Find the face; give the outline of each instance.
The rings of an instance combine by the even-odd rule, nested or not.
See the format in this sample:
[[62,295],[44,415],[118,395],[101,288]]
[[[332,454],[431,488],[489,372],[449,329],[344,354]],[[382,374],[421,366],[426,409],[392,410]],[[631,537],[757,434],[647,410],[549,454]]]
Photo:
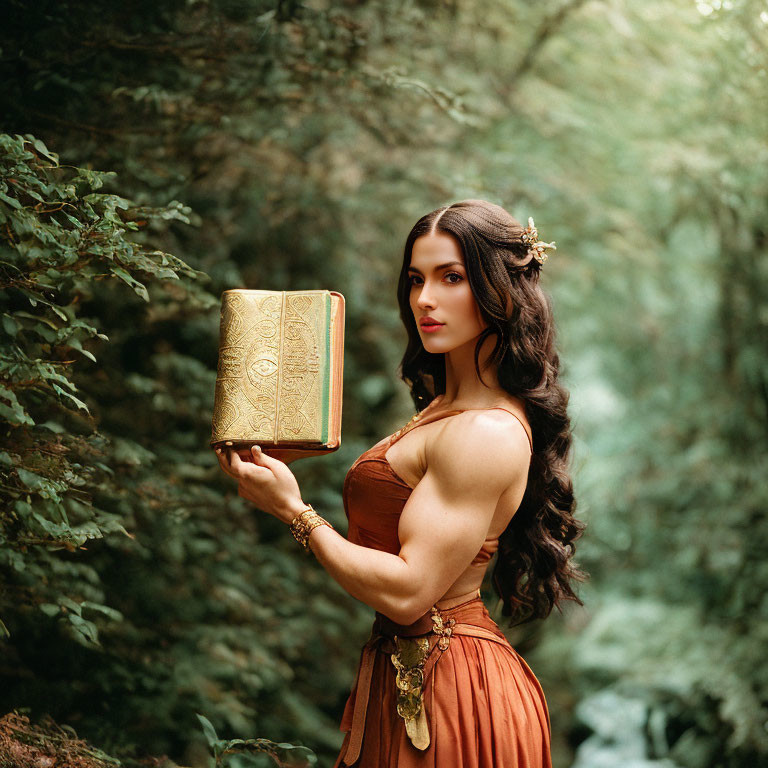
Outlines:
[[[488,326],[483,320],[468,281],[464,257],[458,242],[453,236],[440,232],[418,237],[414,243],[408,272],[410,284],[410,305],[424,348],[431,353],[441,353],[448,352],[474,340]],[[420,321],[428,316],[443,324],[435,326],[421,326]]]

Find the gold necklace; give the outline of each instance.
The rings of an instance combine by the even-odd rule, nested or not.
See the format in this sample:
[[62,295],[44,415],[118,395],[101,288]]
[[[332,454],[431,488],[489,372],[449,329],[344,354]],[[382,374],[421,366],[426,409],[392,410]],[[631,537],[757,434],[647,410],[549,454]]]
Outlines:
[[408,423],[395,432],[392,437],[394,438],[398,437],[403,433],[413,424],[419,421],[422,416],[423,412],[416,414],[410,419]]

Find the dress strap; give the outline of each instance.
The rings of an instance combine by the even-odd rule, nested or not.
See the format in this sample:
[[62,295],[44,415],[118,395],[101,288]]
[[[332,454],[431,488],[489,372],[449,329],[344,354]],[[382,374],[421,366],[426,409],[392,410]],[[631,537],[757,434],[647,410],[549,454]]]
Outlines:
[[500,409],[504,410],[514,416],[520,423],[523,428],[528,439],[530,449],[533,454],[533,446],[531,434],[529,433],[529,429],[521,419],[512,411],[508,409],[501,407],[495,407],[486,410]]
[[[423,411],[414,415],[410,421],[404,426],[395,432],[390,438],[390,445],[398,439],[405,434],[413,429],[426,423],[430,423],[446,416],[452,416],[467,409],[453,409],[446,411],[428,414]],[[439,418],[428,418],[431,416],[436,416]]]
[[390,438],[389,445],[391,445],[408,432],[417,427],[426,423],[431,423],[441,418],[450,416],[467,411],[480,410],[504,410],[514,416],[520,423],[524,430],[529,443],[531,453],[533,453],[533,448],[532,437],[526,424],[512,411],[506,408],[499,406],[484,408],[479,408],[449,409],[444,411],[428,412],[430,407],[434,401],[420,412],[414,415],[410,421],[403,427],[395,432]]

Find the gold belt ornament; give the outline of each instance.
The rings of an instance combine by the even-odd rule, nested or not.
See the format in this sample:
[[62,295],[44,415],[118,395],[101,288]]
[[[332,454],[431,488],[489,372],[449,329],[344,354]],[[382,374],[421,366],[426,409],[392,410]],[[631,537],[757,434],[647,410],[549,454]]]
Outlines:
[[426,715],[422,697],[424,678],[424,668],[430,645],[428,637],[418,638],[399,638],[395,636],[394,640],[398,651],[391,654],[390,658],[397,671],[396,676],[397,698],[397,712],[404,720],[407,734],[414,746],[423,751],[429,746],[430,738]]
[[[397,712],[404,720],[407,734],[414,746],[421,750],[428,749],[430,742],[430,737],[427,718],[423,701],[424,667],[430,652],[430,644],[429,637],[401,638],[394,636],[397,652],[391,654],[391,660],[396,670],[397,704]],[[434,605],[431,610],[431,619],[433,623],[432,633],[438,637],[437,646],[441,653],[448,649],[455,621],[452,617],[447,623]]]
[[441,651],[445,651],[449,646],[450,638],[453,632],[456,622],[454,617],[444,623],[443,617],[435,605],[431,610],[431,616],[433,624],[433,633],[439,637],[438,643],[438,647]]

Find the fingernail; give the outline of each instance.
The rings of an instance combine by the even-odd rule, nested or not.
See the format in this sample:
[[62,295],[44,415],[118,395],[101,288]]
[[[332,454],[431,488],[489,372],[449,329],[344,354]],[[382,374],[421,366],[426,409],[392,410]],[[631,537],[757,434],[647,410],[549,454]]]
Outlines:
[[228,441],[224,444],[227,446],[231,446],[234,444],[230,441]]

